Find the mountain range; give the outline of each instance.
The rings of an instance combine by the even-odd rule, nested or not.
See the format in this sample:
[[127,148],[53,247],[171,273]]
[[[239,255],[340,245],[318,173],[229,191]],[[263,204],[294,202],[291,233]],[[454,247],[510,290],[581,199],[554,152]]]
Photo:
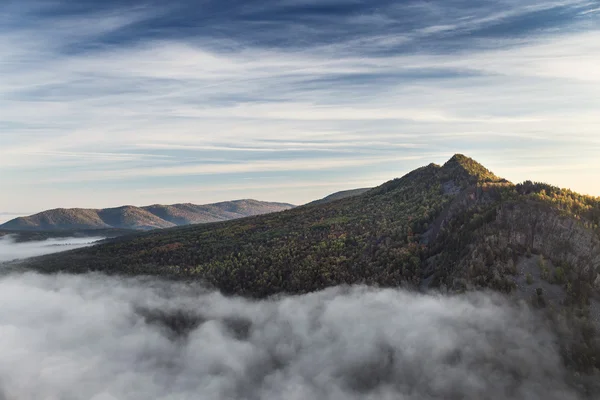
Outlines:
[[31,216],[15,218],[0,226],[4,230],[20,231],[90,230],[110,228],[144,230],[223,221],[290,209],[294,205],[283,203],[265,202],[247,199],[205,205],[185,204],[163,205],[157,204],[143,207],[125,206],[115,208],[95,209],[72,208],[68,209],[61,208],[45,211]]
[[27,265],[37,271],[83,273],[94,270],[109,274],[148,275],[202,281],[226,293],[260,298],[283,293],[304,293],[339,285],[364,284],[385,287],[403,287],[418,291],[457,293],[473,290],[495,290],[529,303],[546,314],[559,339],[565,364],[580,374],[600,370],[600,336],[595,333],[600,327],[600,198],[582,195],[546,184],[527,181],[516,185],[499,177],[471,158],[458,154],[442,165],[430,164],[372,189],[334,200],[297,207],[281,212],[222,222],[158,230],[119,237],[96,246],[30,260]]

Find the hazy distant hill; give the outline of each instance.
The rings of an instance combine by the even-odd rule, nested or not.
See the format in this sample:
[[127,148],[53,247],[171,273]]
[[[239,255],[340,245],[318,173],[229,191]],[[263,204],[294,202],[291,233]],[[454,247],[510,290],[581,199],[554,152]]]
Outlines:
[[286,210],[294,207],[293,205],[285,203],[280,203],[264,202],[253,200],[238,200],[205,205],[184,204],[166,205],[153,205],[142,208],[163,220],[177,226],[184,225],[222,221]]
[[323,204],[342,199],[356,196],[360,195],[366,192],[372,188],[358,188],[360,189],[355,189],[342,191],[334,193],[323,198],[318,200],[312,201],[306,205],[314,205]]
[[0,225],[0,229],[21,231],[91,229],[104,229],[111,228],[145,230],[203,223],[223,221],[285,210],[295,207],[291,204],[281,203],[265,202],[254,200],[237,200],[205,205],[184,204],[164,205],[153,205],[144,207],[126,206],[103,209],[55,209],[46,211],[30,216],[17,218]]

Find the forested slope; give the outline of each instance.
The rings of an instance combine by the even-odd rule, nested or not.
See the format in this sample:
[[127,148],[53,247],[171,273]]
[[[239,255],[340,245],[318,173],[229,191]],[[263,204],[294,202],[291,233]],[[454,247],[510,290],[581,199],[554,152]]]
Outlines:
[[503,187],[508,184],[471,159],[457,154],[443,166],[431,164],[360,195],[318,205],[309,205],[284,212],[222,223],[172,229],[122,239],[100,246],[45,259],[34,266],[51,272],[58,269],[73,271],[101,270],[106,272],[132,274],[149,273],[202,279],[227,292],[261,297],[282,292],[307,292],[338,284],[364,283],[390,286],[419,284],[430,249],[426,244],[425,235],[440,216],[459,198],[474,187],[486,183]]
[[424,248],[419,242],[416,234],[435,218],[453,197],[444,194],[440,181],[441,166],[429,165],[363,195],[316,206],[306,206],[280,213],[228,222],[153,232],[79,252],[72,252],[58,257],[46,259],[35,265],[49,271],[59,269],[74,271],[98,270],[127,274],[152,273],[191,277],[206,280],[226,292],[257,296],[264,296],[281,292],[306,292],[341,283],[365,282],[386,285],[397,285],[404,281],[417,284],[420,274],[420,262]]

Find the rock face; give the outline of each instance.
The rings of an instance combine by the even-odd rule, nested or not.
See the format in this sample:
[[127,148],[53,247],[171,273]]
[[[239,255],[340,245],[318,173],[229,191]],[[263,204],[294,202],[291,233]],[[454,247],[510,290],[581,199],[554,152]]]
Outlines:
[[[434,233],[439,232],[438,246],[442,248],[442,254],[434,252],[426,264],[423,288],[431,285],[452,291],[488,287],[508,292],[517,289],[518,294],[532,292],[524,283],[528,279],[531,286],[546,288],[545,292],[552,293],[557,305],[579,301],[588,302],[600,288],[600,236],[584,223],[550,206],[527,200],[512,201],[487,206],[487,212],[480,215],[476,212],[478,224],[465,224],[456,220],[464,220],[470,209],[491,201],[479,191],[466,191],[459,195],[440,217],[429,236],[429,240],[434,239]],[[447,257],[448,248],[457,248],[455,258]]]
[[543,254],[550,259],[561,261],[579,269],[583,274],[595,274],[592,281],[597,280],[597,273],[600,269],[600,240],[593,230],[586,228],[581,222],[560,214],[557,210],[547,209],[531,204],[513,204],[501,208],[498,213],[496,222],[503,231],[507,233],[507,243],[512,245],[521,246],[535,252]]

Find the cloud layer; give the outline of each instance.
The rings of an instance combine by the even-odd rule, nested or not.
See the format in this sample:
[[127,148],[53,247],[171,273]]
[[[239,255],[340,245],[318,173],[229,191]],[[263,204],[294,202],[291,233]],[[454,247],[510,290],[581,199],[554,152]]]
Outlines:
[[0,350],[4,358],[0,366],[0,398],[65,398],[102,400],[117,399],[345,399],[578,399],[567,383],[554,339],[527,309],[514,306],[499,297],[481,294],[450,298],[420,295],[396,290],[379,290],[363,288],[333,288],[319,293],[256,302],[225,297],[201,287],[139,278],[123,280],[95,275],[77,276],[28,274],[3,276],[0,281]]
[[10,261],[60,252],[89,246],[95,242],[104,239],[103,237],[67,238],[53,239],[49,239],[41,241],[37,241],[17,242],[15,237],[8,235],[0,238],[0,262]]

